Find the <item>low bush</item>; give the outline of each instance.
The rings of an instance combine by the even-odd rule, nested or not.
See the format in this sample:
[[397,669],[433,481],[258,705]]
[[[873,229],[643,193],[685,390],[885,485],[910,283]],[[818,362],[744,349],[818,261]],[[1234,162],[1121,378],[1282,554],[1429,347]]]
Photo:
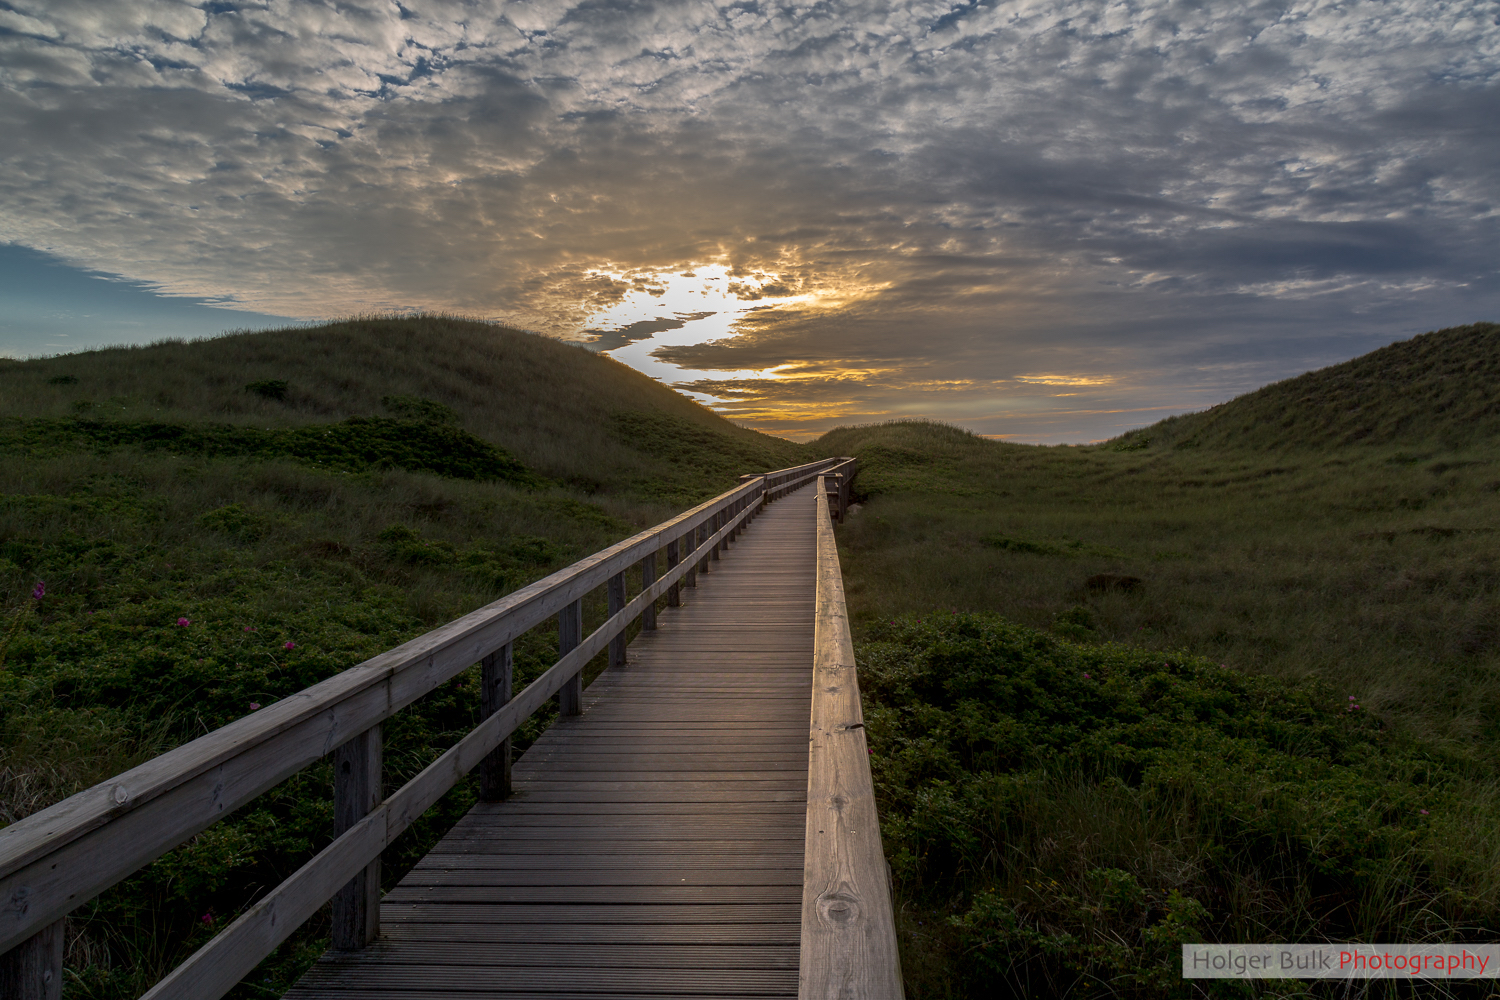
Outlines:
[[[871,623],[857,646],[885,845],[902,909],[903,959],[912,996],[1108,995],[1141,998],[1191,995],[1179,972],[1179,944],[1196,941],[1485,940],[1500,923],[1496,848],[1484,834],[1500,825],[1500,804],[1486,784],[1470,781],[1462,760],[1396,733],[1354,696],[1311,679],[1296,682],[1244,674],[1200,657],[1108,644],[1077,644],[987,614],[948,613]],[[1209,991],[1241,996],[1240,983],[1210,984]]]
[[47,458],[83,450],[103,451],[132,446],[151,451],[206,457],[286,458],[330,469],[355,472],[375,468],[397,468],[463,479],[506,481],[517,485],[538,486],[545,482],[503,449],[453,426],[425,419],[355,418],[336,423],[285,428],[265,428],[228,424],[190,424],[69,419],[12,420],[0,424],[0,453]]

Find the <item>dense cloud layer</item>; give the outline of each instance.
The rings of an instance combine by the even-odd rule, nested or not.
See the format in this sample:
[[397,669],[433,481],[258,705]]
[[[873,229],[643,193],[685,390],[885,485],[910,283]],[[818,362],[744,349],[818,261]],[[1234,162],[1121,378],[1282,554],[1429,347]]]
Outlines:
[[[776,378],[696,381],[754,424],[795,432],[835,421],[926,414],[1032,440],[1095,438],[1434,326],[1497,316],[1500,17],[1493,2],[1094,2],[773,4],[610,0],[176,3],[158,0],[0,0],[0,237],[182,295],[231,296],[246,307],[290,316],[418,306],[494,316],[559,336],[578,337],[599,310],[650,289],[659,276],[715,260],[758,278],[742,292],[784,300],[748,314],[729,340],[664,348],[661,356],[701,373],[776,368]],[[604,347],[677,327],[656,325],[612,335]],[[680,322],[668,308],[643,323]]]

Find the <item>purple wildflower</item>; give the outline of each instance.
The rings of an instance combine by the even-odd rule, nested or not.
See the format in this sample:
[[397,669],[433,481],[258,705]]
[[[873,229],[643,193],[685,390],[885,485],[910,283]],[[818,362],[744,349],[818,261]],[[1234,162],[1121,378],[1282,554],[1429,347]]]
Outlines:
[[284,643],[283,648],[287,650],[295,649],[296,645],[293,641],[289,640]]
[[46,588],[44,581],[38,581],[34,587],[31,595],[34,600],[40,601],[45,596]]
[[181,626],[189,626],[191,623],[190,619],[185,617],[181,617],[176,621],[176,625]]

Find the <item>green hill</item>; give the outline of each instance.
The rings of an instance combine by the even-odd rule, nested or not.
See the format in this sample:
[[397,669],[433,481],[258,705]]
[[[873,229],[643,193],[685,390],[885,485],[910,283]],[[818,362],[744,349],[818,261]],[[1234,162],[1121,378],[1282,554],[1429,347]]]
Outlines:
[[1451,450],[1500,440],[1500,324],[1478,323],[1426,333],[1339,364],[1273,384],[1200,413],[1170,418],[1118,439],[1124,445],[1148,442],[1151,447],[1285,449],[1308,448],[1332,449],[1353,445],[1400,445]]
[[[739,473],[794,464],[805,453],[803,447],[736,426],[705,407],[614,360],[572,345],[487,323],[429,316],[406,319],[356,320],[193,341],[108,349],[29,361],[0,361],[0,450],[58,452],[60,437],[88,438],[79,445],[94,448],[104,439],[166,448],[172,437],[197,436],[197,453],[266,453],[277,449],[263,442],[226,445],[232,427],[280,431],[341,424],[351,419],[401,423],[406,434],[423,433],[416,425],[448,424],[500,448],[540,476],[589,492],[625,495],[677,505],[732,483]],[[371,462],[346,459],[345,466],[362,467]]]

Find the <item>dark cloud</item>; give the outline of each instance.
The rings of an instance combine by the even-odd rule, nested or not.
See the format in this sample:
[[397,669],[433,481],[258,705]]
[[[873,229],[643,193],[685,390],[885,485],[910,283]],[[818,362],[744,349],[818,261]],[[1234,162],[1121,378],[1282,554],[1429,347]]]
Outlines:
[[[656,351],[699,372],[783,369],[801,376],[755,382],[700,377],[697,386],[760,427],[811,428],[817,398],[850,417],[938,415],[998,433],[1103,435],[1172,406],[1194,406],[1422,329],[1497,315],[1500,28],[1483,0],[1191,5],[1178,0],[774,4],[539,0],[368,0],[193,4],[168,0],[7,0],[0,24],[0,238],[182,296],[227,297],[242,308],[299,316],[415,306],[489,315],[570,339],[600,328],[596,312],[637,296],[665,297],[665,277],[712,261],[730,267],[742,302],[797,294],[803,302],[751,311],[729,339]],[[594,347],[611,350],[668,330],[691,309],[664,300],[652,317],[599,335]],[[1069,373],[1113,379],[1059,390],[1018,376]]]
[[683,328],[689,322],[713,316],[715,312],[700,312],[681,315],[675,318],[661,318],[633,323],[612,331],[591,329],[583,331],[594,338],[586,344],[593,350],[603,352],[610,351],[641,340],[649,339],[656,333]]

